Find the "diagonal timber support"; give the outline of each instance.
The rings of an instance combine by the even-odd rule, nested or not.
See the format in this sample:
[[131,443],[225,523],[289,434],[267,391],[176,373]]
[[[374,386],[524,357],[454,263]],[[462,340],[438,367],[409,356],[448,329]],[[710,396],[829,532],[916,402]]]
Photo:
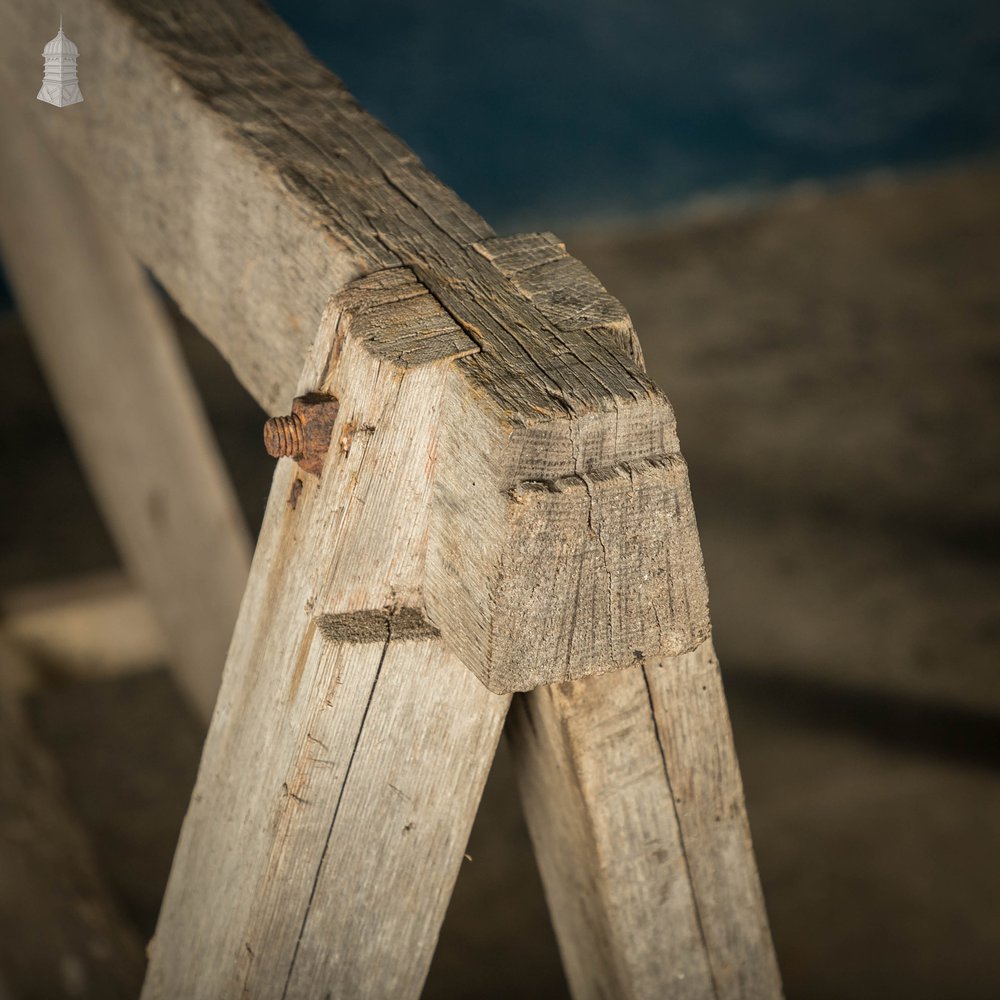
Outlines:
[[151,954],[144,996],[170,998],[360,996],[415,997],[420,991],[510,700],[481,686],[425,619],[422,580],[440,424],[438,413],[457,358],[478,350],[406,269],[397,268],[363,279],[331,300],[300,389],[328,392],[341,402],[322,476],[305,474],[291,459],[279,462],[192,802],[184,825]]
[[231,634],[249,569],[251,542],[228,475],[163,305],[144,272],[76,179],[52,153],[29,116],[0,108],[0,237],[6,271],[53,394],[129,575],[145,592],[164,637],[176,681],[204,725],[210,719]]

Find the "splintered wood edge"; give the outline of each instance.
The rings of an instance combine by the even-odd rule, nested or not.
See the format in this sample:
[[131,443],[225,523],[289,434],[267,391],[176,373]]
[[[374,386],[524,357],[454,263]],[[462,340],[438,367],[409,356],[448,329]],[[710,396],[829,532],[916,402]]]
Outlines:
[[582,262],[567,253],[565,245],[553,233],[545,232],[500,237],[474,244],[475,249],[495,266],[527,298],[559,327],[604,333],[619,351],[643,368],[644,362],[641,347],[630,316],[621,302],[612,296]]

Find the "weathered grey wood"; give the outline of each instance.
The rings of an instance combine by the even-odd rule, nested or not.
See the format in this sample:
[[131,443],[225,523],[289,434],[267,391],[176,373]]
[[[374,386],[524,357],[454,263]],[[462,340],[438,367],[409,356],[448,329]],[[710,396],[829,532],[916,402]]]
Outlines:
[[7,270],[51,388],[127,568],[146,594],[164,634],[180,685],[203,719],[210,717],[231,632],[249,569],[249,539],[235,497],[164,310],[143,272],[70,174],[41,140],[29,117],[0,108],[0,241]]
[[[357,281],[340,297],[342,307],[367,329],[363,336],[372,348],[401,363],[414,364],[429,349],[447,348],[459,361],[433,418],[442,425],[437,441],[439,473],[434,479],[427,540],[426,611],[448,644],[491,690],[504,692],[632,663],[636,649],[679,650],[693,647],[707,631],[707,598],[685,467],[676,450],[672,411],[660,396],[634,408],[584,413],[574,419],[526,426],[519,434],[484,396],[481,382],[460,366],[484,353],[454,322],[409,270],[396,268]],[[574,466],[555,443],[569,431],[583,456]],[[392,316],[404,301],[411,332],[391,328]],[[565,323],[562,333],[591,337],[588,327]],[[606,296],[581,265],[573,263]],[[521,237],[527,242],[551,238]]]
[[[463,665],[498,692],[630,666],[591,685],[612,692],[610,719],[636,712],[637,663],[694,649],[708,637],[707,596],[684,466],[669,405],[647,376],[625,311],[549,236],[501,240],[358,106],[267,11],[241,1],[79,2],[71,5],[80,47],[94,54],[89,90],[105,94],[59,125],[44,120],[53,141],[187,313],[222,349],[253,393],[270,408],[287,405],[306,340],[328,292],[337,292],[299,388],[332,390],[341,400],[332,453],[319,483],[279,467],[192,807],[184,828],[154,948],[146,996],[415,995],[508,699],[480,687]],[[732,914],[693,949],[693,912],[726,910],[726,887],[704,885],[704,867],[684,864],[685,838],[716,844],[701,832],[701,810],[684,817],[661,776],[635,799],[625,776],[648,771],[657,739],[647,698],[645,737],[618,759],[601,762],[585,748],[605,728],[599,711],[582,714],[581,743],[607,796],[586,797],[574,808],[591,831],[653,831],[663,846],[660,856],[633,842],[613,883],[599,866],[589,874],[615,897],[599,914],[620,968],[606,978],[599,967],[607,946],[577,961],[577,979],[659,992],[675,984],[679,960],[692,996],[730,981]],[[21,76],[25,40],[52,8],[3,8],[12,75]],[[774,960],[767,945],[759,955],[747,946],[746,981],[765,982]],[[627,879],[631,870],[670,884],[667,909]],[[672,917],[679,946],[664,954],[649,932],[657,917]],[[623,914],[634,902],[652,922],[644,937],[621,936]],[[572,799],[554,741],[538,767],[557,767],[553,788]],[[730,902],[756,879],[747,845],[732,863],[747,866]],[[694,729],[727,732],[716,704]],[[728,769],[717,785],[728,802],[741,802]],[[170,92],[166,121],[152,122],[147,109]],[[569,705],[555,732],[571,730]]]
[[618,350],[642,366],[643,354],[631,318],[625,309],[581,262],[567,253],[565,244],[550,232],[498,238],[480,244],[480,251],[552,322],[561,329],[584,330],[610,340]]
[[575,998],[715,998],[721,1000],[781,997],[781,987],[753,856],[740,781],[716,659],[709,641],[688,655],[646,662],[632,670],[546,687],[515,698],[508,728],[526,815],[569,981]]
[[[567,405],[563,416],[511,426],[513,414],[483,405],[481,388],[493,367],[468,375],[469,367],[444,400],[441,463],[435,506],[440,530],[432,530],[428,559],[428,611],[465,663],[494,690],[526,690],[540,684],[631,665],[638,653],[674,653],[693,648],[709,633],[707,592],[685,465],[679,453],[672,409],[657,392],[626,401],[609,389],[603,397]],[[548,233],[479,242],[475,250],[495,268],[494,285],[514,290],[521,304],[533,310],[537,325],[552,324],[552,332],[540,335],[536,364],[581,381],[591,374],[600,382],[605,361],[633,374],[641,370],[634,334],[622,306]],[[489,346],[461,362],[468,366],[491,354]],[[589,369],[590,361],[600,354],[601,366]]]
[[698,907],[701,928],[712,971],[715,991],[719,998],[777,997],[782,992],[750,837],[741,781],[717,658],[710,641],[697,650],[673,659],[653,659],[644,669],[663,759],[680,825],[686,862]]
[[[446,647],[425,615],[422,588],[440,422],[436,417],[458,354],[475,350],[410,276],[392,271],[366,279],[332,301],[300,388],[331,391],[341,403],[323,477],[304,474],[288,459],[280,461],[189,813],[185,821],[151,953],[145,997],[416,997],[421,988],[509,701],[484,687]],[[411,329],[423,325],[426,343],[415,344]],[[392,343],[391,331],[402,334],[403,349]]]
[[[665,996],[732,1000],[780,997],[781,987],[743,805],[743,793],[716,659],[708,638],[693,651],[679,657],[656,658],[635,647],[632,669],[540,689],[518,698],[509,729],[526,812],[569,981],[576,998],[616,996],[632,1000]],[[497,240],[497,260],[521,290],[556,322],[585,326],[642,364],[627,315],[593,278],[569,286],[577,291],[568,297],[562,284],[570,267],[562,246],[548,235]],[[640,547],[659,534],[676,546],[664,562],[675,567],[689,563],[697,535],[689,500],[655,523],[641,523],[638,512],[661,506],[640,496],[629,521],[639,528],[628,543]],[[593,515],[576,531],[593,533],[603,542],[603,519]],[[624,593],[650,592],[645,580]]]
[[[223,350],[246,385],[269,410],[286,406],[329,294],[357,275],[399,263],[400,222],[407,219],[410,229],[466,244],[492,234],[486,223],[422,168],[411,152],[357,106],[336,78],[312,58],[290,30],[262,6],[242,0],[117,3],[72,0],[61,11],[81,51],[80,70],[87,92],[96,95],[60,118],[40,116],[26,97],[23,102],[121,229],[134,252],[152,268],[190,318]],[[39,42],[58,20],[60,8],[48,2],[35,5],[4,4],[0,11],[0,63],[14,100],[39,70]]]
[[135,997],[145,964],[141,939],[123,917],[99,875],[90,843],[66,802],[54,763],[34,736],[8,680],[18,654],[0,640],[0,995],[11,1000],[118,1000]]
[[[475,348],[452,361],[462,381],[452,383],[441,407],[449,476],[439,477],[437,511],[459,507],[479,515],[439,521],[428,542],[427,611],[452,649],[494,691],[508,691],[630,664],[636,650],[653,656],[693,649],[708,633],[708,614],[701,560],[670,405],[640,368],[625,312],[552,239],[535,241],[535,254],[562,271],[554,290],[580,284],[567,301],[580,302],[585,322],[533,285],[522,247],[493,239],[490,227],[422,167],[410,151],[356,105],[336,78],[308,56],[298,39],[266,10],[243,0],[74,3],[74,33],[81,51],[90,51],[88,92],[102,94],[59,122],[30,112],[187,314],[221,348],[252,392],[269,408],[284,408],[324,297],[355,276],[407,265]],[[28,73],[23,51],[51,8],[0,7],[0,35],[13,41],[4,72]],[[172,94],[163,119],[147,114],[163,93]],[[540,558],[548,547],[562,555],[561,563]],[[672,517],[676,533],[652,530]],[[525,608],[537,614],[526,630],[521,619]],[[630,528],[639,509],[647,520]],[[629,532],[644,529],[642,546]]]
[[546,687],[514,699],[508,726],[525,812],[569,984],[575,998],[712,997],[712,983],[673,801],[669,793],[642,673],[633,670]]

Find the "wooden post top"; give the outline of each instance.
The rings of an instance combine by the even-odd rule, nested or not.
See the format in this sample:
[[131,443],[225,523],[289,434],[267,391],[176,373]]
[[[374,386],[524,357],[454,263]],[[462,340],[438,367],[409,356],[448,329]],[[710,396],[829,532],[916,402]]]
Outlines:
[[[250,0],[61,0],[87,62],[88,101],[60,117],[35,114],[53,147],[75,169],[136,254],[226,357],[249,390],[271,412],[286,410],[328,299],[334,297],[319,336],[361,345],[395,379],[428,365],[446,370],[427,494],[428,516],[419,600],[427,619],[489,688],[498,692],[524,689],[693,649],[709,634],[707,593],[686,474],[668,401],[645,373],[631,323],[623,308],[551,234],[498,238],[482,219],[426,170],[410,150],[363,110],[278,18]],[[33,41],[57,13],[54,1],[0,7],[0,72],[20,81],[36,72]],[[360,387],[338,380],[341,432],[354,420],[349,397]],[[334,616],[379,608],[348,607],[323,611]],[[333,379],[338,358],[330,356],[323,378]]]
[[[417,563],[405,562],[412,582],[401,613],[397,606],[405,587],[404,570],[338,587],[344,610],[322,614],[321,631],[340,640],[393,630],[398,638],[433,627],[491,691],[508,692],[632,665],[645,658],[693,650],[709,633],[707,594],[685,465],[679,454],[670,406],[657,390],[615,400],[608,409],[546,410],[535,414],[511,404],[513,393],[539,387],[528,373],[520,384],[489,349],[475,341],[408,267],[398,267],[360,278],[332,299],[320,330],[332,342],[320,388],[338,394],[342,406],[333,438],[351,440],[362,426],[369,439],[379,435],[383,409],[370,408],[372,379],[403,385],[414,378],[426,378],[426,394],[440,393],[433,427],[411,427],[415,447],[426,449],[427,459],[415,473],[408,462],[383,467],[389,490],[411,491],[427,528],[405,536],[418,552]],[[551,359],[573,344],[571,366],[582,356],[616,360],[623,371],[642,374],[630,359],[633,336],[622,307],[550,235],[528,235],[476,244],[475,250],[495,269],[493,281],[555,328],[545,347]],[[380,561],[361,551],[342,572]],[[384,592],[370,590],[374,579],[384,580]],[[498,369],[507,382],[490,377]]]

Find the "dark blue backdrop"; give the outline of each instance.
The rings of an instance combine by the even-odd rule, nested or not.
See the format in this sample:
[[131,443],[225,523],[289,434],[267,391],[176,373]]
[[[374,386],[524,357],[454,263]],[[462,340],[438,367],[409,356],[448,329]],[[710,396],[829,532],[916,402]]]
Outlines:
[[643,212],[704,192],[774,186],[798,178],[822,178],[876,167],[931,163],[1000,146],[1000,0],[663,0],[325,0],[275,0],[274,6],[369,109],[400,134],[440,176],[496,224],[555,224],[568,217]]
[[404,138],[432,168],[499,228],[558,227],[568,220],[649,213],[702,193],[766,188],[803,178],[825,178],[878,167],[929,164],[1000,148],[1000,0],[479,0],[274,0],[274,6],[368,108]]

